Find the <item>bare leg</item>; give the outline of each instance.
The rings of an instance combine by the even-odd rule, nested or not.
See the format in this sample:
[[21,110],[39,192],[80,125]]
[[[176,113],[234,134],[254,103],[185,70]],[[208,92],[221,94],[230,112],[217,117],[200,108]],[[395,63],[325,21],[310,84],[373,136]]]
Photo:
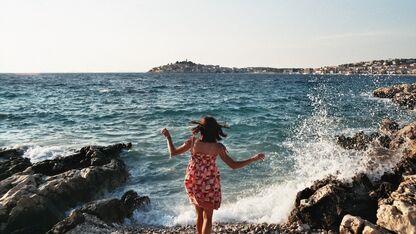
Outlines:
[[212,229],[212,223],[213,209],[209,209],[205,208],[203,210],[203,222],[202,233],[205,234],[210,234]]
[[196,229],[198,234],[202,234],[203,220],[203,210],[202,208],[195,205],[194,205],[196,213]]

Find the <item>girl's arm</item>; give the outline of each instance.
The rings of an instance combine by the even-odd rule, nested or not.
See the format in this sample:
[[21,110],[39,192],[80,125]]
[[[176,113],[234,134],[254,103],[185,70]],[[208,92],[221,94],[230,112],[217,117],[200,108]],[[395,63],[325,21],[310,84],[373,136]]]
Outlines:
[[265,156],[263,153],[259,153],[253,156],[248,159],[240,161],[236,161],[231,158],[228,154],[227,150],[226,150],[225,146],[221,145],[222,146],[219,154],[221,158],[230,168],[234,169],[238,169],[246,166],[256,161],[260,160],[264,160]]
[[164,129],[161,129],[161,135],[162,133],[165,137],[167,141],[167,145],[169,153],[171,157],[174,156],[184,153],[190,149],[191,145],[189,141],[186,142],[177,148],[173,144],[171,136],[169,132],[166,128],[162,128]]

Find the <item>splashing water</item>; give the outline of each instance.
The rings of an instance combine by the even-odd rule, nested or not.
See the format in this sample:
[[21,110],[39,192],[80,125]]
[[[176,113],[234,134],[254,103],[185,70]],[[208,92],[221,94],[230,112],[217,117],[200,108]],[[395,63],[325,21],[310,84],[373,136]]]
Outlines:
[[[265,152],[266,160],[235,171],[230,170],[221,160],[217,160],[221,173],[223,201],[220,209],[214,213],[215,222],[262,222],[279,223],[286,219],[293,206],[296,193],[316,180],[332,174],[346,180],[360,172],[365,172],[375,178],[390,167],[398,157],[378,157],[380,149],[373,147],[366,151],[346,150],[335,144],[335,135],[345,134],[350,135],[361,130],[374,131],[382,118],[389,117],[404,124],[416,115],[394,107],[391,103],[372,98],[371,93],[377,86],[416,81],[416,77],[325,76],[234,74],[44,74],[15,76],[7,74],[0,74],[0,148],[18,145],[27,149],[24,156],[34,162],[72,153],[76,149],[89,144],[109,144],[121,142],[132,142],[134,147],[122,155],[131,175],[126,184],[107,196],[118,196],[130,188],[151,198],[151,205],[144,210],[136,212],[130,224],[174,225],[194,223],[194,211],[187,199],[183,186],[183,179],[188,160],[189,154],[169,160],[164,140],[157,131],[162,127],[169,127],[176,144],[180,144],[190,135],[187,123],[204,115],[212,115],[232,126],[227,132],[229,136],[224,141],[232,157],[238,160],[244,159],[257,152]],[[396,152],[383,152],[394,156]]]

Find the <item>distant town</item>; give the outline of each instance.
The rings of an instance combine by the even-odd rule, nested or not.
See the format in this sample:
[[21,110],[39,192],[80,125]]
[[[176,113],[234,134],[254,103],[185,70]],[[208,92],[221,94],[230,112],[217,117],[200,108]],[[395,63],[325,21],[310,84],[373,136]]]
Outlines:
[[389,75],[416,75],[416,58],[411,58],[409,59],[399,59],[377,60],[353,63],[343,64],[336,66],[328,66],[317,68],[283,68],[261,67],[232,68],[228,67],[222,67],[218,65],[211,65],[197,64],[187,60],[181,61],[153,68],[148,72],[153,73],[267,73],[290,74],[332,74],[351,75],[355,74],[370,75],[386,74]]

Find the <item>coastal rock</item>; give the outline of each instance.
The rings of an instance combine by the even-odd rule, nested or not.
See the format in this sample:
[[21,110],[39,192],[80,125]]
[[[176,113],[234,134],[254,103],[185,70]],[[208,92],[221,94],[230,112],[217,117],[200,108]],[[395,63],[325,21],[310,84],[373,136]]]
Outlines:
[[395,85],[387,87],[381,87],[373,91],[373,95],[374,97],[385,98],[393,98],[396,94],[403,93],[411,93],[416,91],[416,84],[398,84],[400,85]]
[[2,180],[16,173],[24,171],[24,170],[32,165],[29,159],[28,158],[18,157],[13,156],[13,157],[8,158],[10,159],[4,161],[0,161],[0,180]]
[[399,124],[396,122],[395,122],[388,118],[384,118],[380,124],[379,131],[383,134],[389,136],[390,136],[398,130],[399,130]]
[[366,175],[361,174],[353,178],[352,182],[343,182],[331,177],[316,182],[310,187],[298,193],[295,204],[295,207],[292,211],[289,218],[289,223],[294,223],[300,221],[301,223],[308,224],[313,229],[338,230],[342,217],[347,214],[352,214],[360,216],[375,222],[377,204],[377,200],[370,196],[369,194],[374,188],[372,184]]
[[123,195],[121,199],[108,199],[91,202],[84,205],[84,206],[78,210],[83,213],[87,213],[96,216],[107,223],[111,223],[116,222],[121,223],[125,218],[129,218],[133,213],[133,211],[150,203],[148,196],[140,197],[137,193],[132,190],[129,190]]
[[377,223],[378,225],[396,233],[402,234],[409,233],[416,233],[416,196],[415,198],[416,190],[416,175],[412,175],[410,176],[405,176],[396,191],[392,192],[388,198],[383,199],[379,201],[379,207],[377,211]]
[[17,157],[21,157],[24,153],[24,150],[19,148],[15,148],[11,149],[0,149],[0,158],[4,159],[8,159]]
[[37,163],[23,171],[8,177],[0,181],[0,202],[3,212],[0,216],[0,233],[43,233],[56,223],[63,219],[65,211],[81,203],[90,201],[106,191],[114,188],[122,183],[127,179],[128,173],[124,163],[118,157],[121,150],[131,147],[131,145],[121,144],[111,145],[113,146],[102,147],[94,146],[84,147],[76,154],[51,160],[44,163]]
[[365,134],[364,132],[360,131],[353,136],[351,137],[347,137],[343,135],[337,136],[336,135],[336,140],[337,144],[346,149],[365,150],[368,148],[369,143],[370,143],[375,140],[379,140],[379,141],[382,146],[388,146],[390,142],[389,138],[385,136],[381,136],[381,135],[377,133],[373,133],[369,135]]
[[134,210],[138,209],[150,203],[148,196],[140,197],[137,193],[132,190],[128,190],[120,199],[105,199],[91,202],[86,204],[80,208],[75,210],[65,219],[55,225],[52,229],[48,231],[49,234],[56,233],[63,233],[67,232],[72,233],[80,233],[81,229],[84,232],[90,229],[96,228],[98,226],[103,226],[101,232],[111,232],[114,222],[122,223],[124,219],[132,216]]
[[339,233],[342,234],[389,234],[389,232],[378,226],[372,223],[357,216],[353,216],[348,214],[343,217],[341,224],[339,228]]
[[404,107],[408,109],[413,109],[416,105],[416,83],[414,84],[405,84],[395,85],[388,87],[382,87],[377,89],[373,91],[373,96],[375,97],[392,99],[392,101],[400,106]]
[[389,145],[390,149],[397,149],[403,146],[407,148],[409,152],[413,150],[410,149],[416,148],[414,144],[415,144],[416,136],[416,122],[413,122],[409,124],[396,131],[393,135],[392,133],[391,139],[392,139]]
[[118,227],[107,223],[103,221],[97,217],[86,213],[82,213],[78,211],[71,213],[69,217],[58,223],[50,230],[46,234],[60,234],[64,233],[69,234],[92,233],[102,234],[119,233],[132,233],[127,231],[122,227]]
[[131,143],[126,144],[117,144],[109,146],[101,147],[103,146],[88,146],[81,148],[79,152],[75,154],[68,156],[64,157],[60,157],[50,160],[45,160],[37,163],[32,166],[32,170],[36,173],[40,173],[44,175],[52,176],[72,169],[76,169],[85,168],[91,166],[98,166],[103,165],[108,163],[118,155],[122,149],[128,149],[132,147]]
[[400,106],[413,110],[415,108],[416,104],[416,93],[397,93],[392,99],[392,101]]

